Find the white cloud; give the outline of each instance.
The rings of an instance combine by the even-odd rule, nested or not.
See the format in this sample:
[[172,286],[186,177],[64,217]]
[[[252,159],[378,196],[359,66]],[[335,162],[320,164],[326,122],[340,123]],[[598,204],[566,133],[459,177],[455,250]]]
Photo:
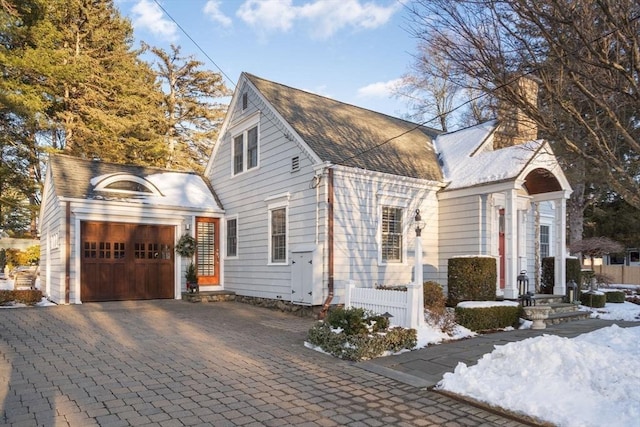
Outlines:
[[290,30],[296,21],[307,21],[309,31],[313,37],[324,39],[329,38],[343,28],[365,29],[374,29],[387,23],[400,7],[398,3],[393,2],[390,6],[381,6],[371,1],[365,3],[360,0],[313,0],[298,6],[294,6],[292,0],[246,0],[238,10],[237,14],[243,21],[263,34]]
[[158,5],[148,0],[140,0],[132,7],[133,23],[134,27],[146,30],[157,36],[169,41],[173,41],[177,39],[177,25],[170,20],[165,18],[161,9]]
[[357,90],[358,97],[381,98],[388,98],[392,96],[397,89],[402,83],[402,79],[395,79],[385,82],[381,82],[373,83],[361,88]]
[[220,10],[221,0],[208,0],[203,10],[204,14],[208,16],[211,20],[220,24],[224,27],[230,27],[233,21]]
[[237,12],[237,16],[241,18],[244,22],[262,32],[288,31],[292,26],[295,15],[295,8],[292,4],[292,0],[246,0],[240,7]]

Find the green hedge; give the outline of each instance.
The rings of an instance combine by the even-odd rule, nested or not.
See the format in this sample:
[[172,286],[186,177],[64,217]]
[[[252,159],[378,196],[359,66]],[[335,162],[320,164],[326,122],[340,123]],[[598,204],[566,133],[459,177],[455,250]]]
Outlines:
[[624,291],[609,291],[605,292],[606,302],[611,303],[624,303],[626,299],[626,295]]
[[[335,356],[346,360],[359,361],[377,357],[388,351],[394,353],[404,349],[413,349],[417,344],[417,333],[416,329],[388,328],[388,319],[359,308],[339,308],[330,311],[325,321],[318,322],[308,332],[307,341],[327,352]],[[334,331],[338,328],[343,330],[338,333]]]
[[508,327],[518,327],[522,310],[522,306],[495,306],[491,307],[473,307],[475,308],[459,307],[455,307],[456,322],[461,325],[473,331],[481,331],[501,329]]
[[42,297],[42,292],[39,290],[0,290],[0,305],[3,305],[13,301],[29,305],[33,305],[41,301]]
[[607,299],[606,293],[599,293],[583,292],[580,299],[582,305],[587,306],[594,308],[601,308],[605,306]]
[[[542,259],[541,288],[541,293],[552,294],[555,283],[555,257],[546,257]],[[581,267],[579,259],[575,258],[566,258],[566,267],[565,280],[567,284],[570,280],[574,280],[579,287],[582,282],[581,274]]]
[[496,288],[497,274],[496,259],[489,257],[466,257],[462,258],[452,258],[448,260],[448,294],[447,305],[451,306],[455,306],[462,301],[491,301],[496,299]]

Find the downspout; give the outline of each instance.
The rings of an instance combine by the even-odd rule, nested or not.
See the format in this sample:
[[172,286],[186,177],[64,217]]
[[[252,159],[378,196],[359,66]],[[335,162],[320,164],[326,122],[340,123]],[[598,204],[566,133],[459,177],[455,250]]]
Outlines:
[[328,237],[327,249],[328,257],[328,295],[318,316],[319,319],[324,319],[327,313],[334,295],[334,191],[333,170],[330,166],[327,170],[328,190],[327,198],[328,208],[327,212],[328,218],[328,225],[327,229]]
[[66,218],[65,241],[65,304],[70,304],[70,258],[71,244],[70,239],[71,233],[70,229],[71,219],[71,212],[70,203],[68,200],[66,203]]

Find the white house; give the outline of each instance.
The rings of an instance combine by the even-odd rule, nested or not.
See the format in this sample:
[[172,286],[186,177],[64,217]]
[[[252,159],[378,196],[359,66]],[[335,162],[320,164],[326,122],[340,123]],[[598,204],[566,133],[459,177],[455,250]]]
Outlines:
[[[521,269],[534,270],[536,248],[556,257],[556,278],[564,278],[565,201],[571,190],[547,142],[533,141],[498,149],[499,126],[495,121],[449,134],[242,73],[204,175],[213,188],[201,202],[188,205],[143,202],[136,198],[106,197],[96,186],[111,175],[106,170],[76,177],[76,186],[84,189],[72,194],[52,182],[65,182],[56,175],[56,162],[64,156],[53,157],[43,203],[43,260],[46,265],[47,294],[72,289],[71,302],[86,301],[84,283],[89,266],[81,262],[86,243],[77,231],[93,222],[162,225],[173,227],[173,245],[184,231],[195,234],[199,250],[208,250],[216,261],[216,280],[201,285],[201,291],[219,289],[250,297],[278,300],[304,305],[321,306],[344,302],[344,290],[349,282],[362,286],[406,284],[414,278],[415,211],[422,216],[423,277],[446,286],[448,258],[461,255],[494,256],[500,273],[495,290],[509,299],[517,297],[516,278]],[[173,264],[173,293],[167,298],[178,298],[184,286],[179,273],[185,266]],[[65,253],[45,244],[53,234],[59,245],[68,245],[69,267],[64,274]],[[69,287],[60,284],[65,273],[71,277]],[[564,293],[564,280],[556,280],[558,293]],[[193,184],[184,182],[183,192],[189,193]],[[151,174],[139,173],[141,180]]]

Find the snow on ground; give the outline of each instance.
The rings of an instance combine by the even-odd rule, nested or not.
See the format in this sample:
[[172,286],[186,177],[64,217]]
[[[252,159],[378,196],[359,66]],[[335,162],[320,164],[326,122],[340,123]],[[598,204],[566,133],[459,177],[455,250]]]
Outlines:
[[[512,411],[522,413],[562,427],[598,427],[612,425],[619,427],[636,427],[640,416],[640,370],[634,368],[634,363],[640,359],[640,326],[625,329],[614,325],[572,339],[549,335],[545,335],[499,346],[493,352],[484,355],[477,365],[469,367],[463,363],[459,363],[454,372],[445,374],[436,388],[461,395]],[[640,306],[629,302],[619,304],[608,303],[602,309],[591,309],[598,318],[613,320],[640,321]]]

